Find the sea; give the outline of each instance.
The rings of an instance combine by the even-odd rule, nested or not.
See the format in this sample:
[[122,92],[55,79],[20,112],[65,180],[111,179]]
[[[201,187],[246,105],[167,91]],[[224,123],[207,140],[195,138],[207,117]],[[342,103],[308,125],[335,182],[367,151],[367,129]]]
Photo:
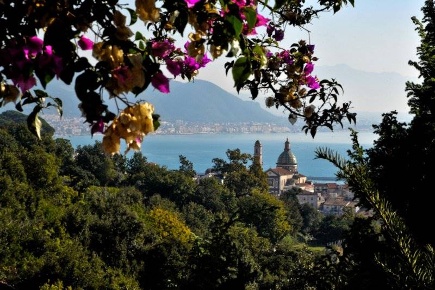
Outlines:
[[[314,138],[303,133],[288,133],[222,134],[197,134],[175,135],[150,134],[145,137],[141,147],[141,151],[148,161],[164,166],[170,169],[180,169],[179,155],[183,155],[192,163],[195,170],[198,174],[204,173],[208,169],[212,167],[214,158],[220,158],[228,161],[226,154],[227,150],[239,149],[243,153],[254,154],[254,145],[257,140],[261,143],[263,154],[263,169],[275,168],[278,157],[284,150],[286,139],[290,141],[290,149],[297,159],[298,165],[298,172],[306,176],[313,182],[343,182],[336,179],[337,168],[327,160],[315,158],[315,152],[316,148],[329,148],[344,158],[348,157],[347,151],[351,149],[352,144],[349,130],[329,132],[318,132]],[[73,147],[92,145],[103,139],[101,134],[92,136],[78,136],[58,137],[69,139]],[[358,132],[358,138],[360,145],[364,148],[370,148],[377,136],[371,132]],[[134,152],[128,152],[127,157],[131,156]],[[125,144],[122,148],[122,154],[125,149]]]

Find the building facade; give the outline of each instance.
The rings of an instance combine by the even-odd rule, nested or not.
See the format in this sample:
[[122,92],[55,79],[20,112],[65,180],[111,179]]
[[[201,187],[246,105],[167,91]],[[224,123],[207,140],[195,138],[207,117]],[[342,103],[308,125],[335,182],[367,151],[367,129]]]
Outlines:
[[[296,184],[302,182],[306,182],[306,177],[298,173],[298,166],[296,156],[292,152],[290,148],[290,143],[288,137],[284,144],[284,149],[278,157],[275,168],[270,168],[265,171],[267,177],[267,181],[269,185],[269,193],[279,196],[283,191],[287,190]],[[254,158],[262,165],[262,147],[261,142],[257,140],[254,146]]]
[[[284,144],[284,149],[278,157],[275,168],[270,168],[265,171],[270,193],[279,196],[284,192],[294,187],[300,189],[300,193],[296,194],[299,204],[308,204],[326,215],[342,215],[345,209],[349,207],[355,212],[360,211],[353,199],[354,195],[346,184],[328,183],[313,183],[308,181],[306,176],[298,172],[298,165],[296,157],[292,152],[290,147],[290,143],[288,137]],[[263,156],[262,155],[262,144],[257,140],[254,146],[254,159],[262,165]]]

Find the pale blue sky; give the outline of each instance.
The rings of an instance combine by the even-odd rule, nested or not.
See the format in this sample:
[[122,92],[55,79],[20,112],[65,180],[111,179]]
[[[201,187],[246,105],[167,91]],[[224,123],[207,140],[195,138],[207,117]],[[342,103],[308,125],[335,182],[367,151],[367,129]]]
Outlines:
[[410,59],[416,60],[416,48],[419,44],[419,38],[411,19],[412,15],[421,19],[421,8],[424,4],[424,0],[355,0],[355,8],[348,7],[331,16],[324,16],[317,20],[312,26],[311,41],[317,44],[316,51],[319,58],[318,65],[346,64],[356,69],[372,72],[396,72],[406,76],[417,76],[416,72],[407,64]]
[[[348,6],[336,14],[323,14],[306,28],[311,31],[310,35],[304,31],[294,28],[289,28],[286,32],[286,41],[290,44],[301,39],[310,39],[311,44],[315,44],[315,55],[320,59],[316,62],[316,66],[330,66],[345,64],[356,70],[373,73],[394,72],[415,81],[419,72],[407,64],[409,60],[417,60],[416,49],[420,42],[419,37],[411,20],[411,16],[417,16],[420,20],[422,16],[421,8],[425,0],[355,0],[355,7]],[[351,100],[357,111],[385,111],[396,110],[403,112],[408,112],[406,94],[402,88],[393,88],[389,94],[380,96],[365,96],[347,95],[343,96],[343,101]],[[234,93],[233,84],[231,77],[226,77],[222,67],[223,59],[201,71],[198,78],[209,80],[219,84],[223,88]],[[372,83],[365,79],[360,78],[361,87],[371,87],[371,91],[376,91]],[[335,75],[327,76],[322,74],[321,78],[332,79]]]
[[[355,0],[355,7],[347,6],[336,14],[328,13],[322,15],[306,28],[311,31],[309,35],[305,30],[291,27],[287,28],[285,41],[288,46],[302,39],[308,40],[315,45],[315,55],[320,59],[316,62],[316,66],[331,66],[344,64],[356,70],[372,73],[394,72],[415,81],[419,72],[407,64],[409,60],[417,61],[416,50],[420,43],[419,37],[411,20],[412,16],[422,17],[421,9],[425,0]],[[358,78],[352,78],[360,85],[347,90],[347,95],[342,96],[341,101],[352,101],[357,111],[385,111],[396,110],[403,113],[408,111],[406,95],[403,87],[395,87],[386,92],[384,87],[379,96],[373,93],[378,91],[373,82],[359,74]],[[207,65],[206,69],[201,69],[197,78],[214,82],[224,89],[236,95],[231,75],[225,77],[224,63],[230,59],[221,58],[216,61]],[[321,80],[335,78],[335,75],[320,75]],[[265,95],[257,100],[263,105]],[[307,0],[306,3],[318,3],[313,0]],[[249,100],[247,96],[241,94],[242,99]],[[370,92],[359,88],[367,88],[370,87]],[[134,0],[127,0],[131,5]],[[183,81],[177,77],[177,81]],[[312,73],[316,75],[316,70]]]
[[355,69],[371,72],[397,72],[404,76],[417,76],[417,72],[407,64],[410,59],[416,60],[416,48],[419,44],[419,38],[411,20],[411,16],[416,16],[420,19],[422,15],[421,10],[424,0],[355,0],[355,7],[349,6],[335,14],[323,14],[306,28],[311,31],[310,35],[300,29],[289,27],[286,32],[286,41],[290,44],[300,39],[310,39],[312,44],[316,44],[315,55],[319,57],[318,65],[327,65],[346,64]]

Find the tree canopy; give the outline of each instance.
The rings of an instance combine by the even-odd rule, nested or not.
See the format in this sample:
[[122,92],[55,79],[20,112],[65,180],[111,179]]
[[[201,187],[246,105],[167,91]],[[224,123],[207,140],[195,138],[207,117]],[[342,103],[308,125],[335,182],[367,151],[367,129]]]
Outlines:
[[[46,107],[56,107],[62,116],[62,99],[71,96],[50,96],[36,85],[41,85],[45,89],[48,83],[59,80],[68,85],[74,86],[76,97],[81,101],[80,109],[93,134],[100,131],[104,136],[102,144],[106,153],[119,153],[121,139],[125,140],[128,149],[138,150],[145,135],[157,129],[159,125],[159,116],[153,105],[143,100],[142,96],[147,87],[151,86],[164,93],[170,92],[170,78],[179,78],[192,81],[208,63],[219,58],[227,58],[223,69],[233,78],[235,91],[249,90],[253,100],[261,93],[268,94],[267,106],[283,107],[288,113],[289,122],[293,124],[298,118],[304,121],[303,130],[314,137],[319,127],[327,127],[333,130],[334,123],[343,126],[343,119],[355,123],[356,114],[350,112],[350,103],[340,104],[338,100],[341,86],[336,80],[319,80],[314,73],[315,44],[297,38],[289,48],[281,45],[291,27],[303,28],[323,12],[336,13],[345,6],[354,4],[353,0],[318,1],[317,5],[307,5],[305,1],[193,0],[176,0],[172,1],[140,0],[134,2],[77,0],[73,1],[25,1],[21,3],[9,0],[0,1],[0,104],[14,103],[19,111],[26,105],[34,105],[33,111],[28,118],[29,129],[39,138],[41,125],[38,115]],[[110,111],[106,102],[116,102],[118,112]]]
[[[304,119],[303,129],[314,137],[318,127],[355,120],[355,115],[349,112],[349,104],[337,105],[340,86],[335,80],[318,80],[314,74],[314,44],[300,39],[287,49],[280,46],[288,27],[303,27],[322,12],[336,13],[352,0],[319,1],[315,8],[302,1],[187,0],[171,1],[137,0],[133,6],[111,1],[36,1],[20,3],[4,0],[0,4],[0,100],[2,106],[12,101],[20,112],[27,104],[35,107],[26,120],[27,128],[43,142],[35,142],[22,123],[21,115],[8,113],[9,118],[0,120],[0,287],[12,289],[205,289],[434,289],[434,237],[426,223],[431,220],[431,189],[434,178],[435,150],[434,40],[435,6],[432,0],[425,1],[422,20],[413,19],[422,42],[416,51],[420,61],[409,63],[420,72],[421,84],[407,82],[410,112],[414,117],[410,123],[398,123],[394,112],[384,113],[382,123],[373,127],[379,138],[369,150],[360,146],[357,132],[352,132],[353,147],[347,160],[327,149],[318,149],[317,157],[329,160],[339,169],[336,177],[345,179],[360,204],[374,213],[368,217],[346,212],[343,216],[322,218],[310,209],[296,204],[295,192],[288,192],[279,199],[268,193],[264,174],[256,164],[246,167],[252,156],[236,150],[226,152],[229,160],[214,159],[214,169],[225,178],[224,182],[213,178],[194,180],[193,165],[180,155],[180,169],[173,171],[149,162],[138,153],[130,159],[103,154],[119,152],[121,138],[126,141],[128,149],[138,150],[145,135],[157,129],[159,117],[152,104],[137,99],[150,85],[164,93],[170,90],[168,75],[192,81],[207,63],[221,57],[229,58],[223,69],[233,77],[235,90],[249,89],[254,100],[261,91],[272,92],[267,104],[288,109],[291,124],[298,118]],[[35,88],[38,83],[44,88],[57,79],[74,87],[83,115],[94,133],[101,132],[104,136],[102,144],[80,147],[75,151],[65,139],[52,140],[53,130],[37,117],[44,108],[56,107],[62,116],[62,99]],[[295,241],[302,236],[305,242],[313,238],[319,243],[328,243],[339,237],[343,239],[342,249],[331,247],[321,254]],[[110,112],[106,104],[109,100],[118,103],[118,112]]]
[[[435,237],[423,224],[432,219],[432,205],[424,201],[430,199],[432,194],[430,189],[434,179],[435,150],[434,146],[435,130],[435,85],[434,81],[435,69],[434,51],[435,43],[435,3],[427,0],[422,8],[423,19],[412,18],[422,42],[416,51],[420,61],[409,61],[409,64],[418,69],[421,83],[407,82],[406,88],[410,113],[413,117],[409,123],[399,122],[396,117],[397,112],[385,112],[381,124],[373,125],[374,131],[379,137],[375,140],[372,148],[365,149],[358,143],[358,132],[352,131],[353,147],[348,153],[350,159],[346,160],[325,148],[317,150],[317,156],[328,160],[335,164],[339,170],[337,175],[348,182],[360,204],[374,212],[371,222],[356,221],[343,251],[349,256],[358,256],[359,262],[355,264],[363,271],[371,272],[370,267],[381,268],[389,285],[403,289],[434,289]],[[371,246],[364,246],[363,242]]]
[[[298,241],[298,229],[293,217],[303,217],[298,205],[271,195],[262,185],[266,180],[254,170],[250,171],[245,163],[250,154],[228,151],[228,160],[219,159],[226,176],[232,175],[230,183],[222,182],[220,178],[210,177],[195,180],[190,168],[190,161],[180,156],[180,170],[170,170],[147,161],[138,151],[128,159],[120,159],[119,155],[109,156],[103,153],[101,144],[76,148],[76,159],[67,153],[74,150],[66,139],[53,140],[51,135],[42,134],[43,142],[23,142],[34,136],[25,128],[25,120],[0,128],[0,156],[0,289],[205,289],[302,289],[300,285],[333,285],[335,280],[314,278],[309,274],[325,251],[311,249],[302,241]],[[248,182],[235,178],[242,175]],[[258,180],[258,185],[254,187],[252,180]],[[320,267],[327,273],[329,267]]]

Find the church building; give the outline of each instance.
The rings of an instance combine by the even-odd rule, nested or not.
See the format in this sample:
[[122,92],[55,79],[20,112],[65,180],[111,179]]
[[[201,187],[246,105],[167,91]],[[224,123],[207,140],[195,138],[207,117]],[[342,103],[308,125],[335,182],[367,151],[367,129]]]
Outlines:
[[[276,163],[276,167],[267,169],[265,172],[267,176],[267,180],[269,185],[269,192],[278,196],[284,191],[290,188],[296,184],[302,183],[306,183],[306,176],[302,175],[298,173],[298,166],[296,156],[292,152],[290,148],[290,143],[288,137],[284,144],[284,150],[279,156]],[[257,140],[254,146],[254,159],[262,165],[263,156],[262,155],[262,147],[261,142]]]

